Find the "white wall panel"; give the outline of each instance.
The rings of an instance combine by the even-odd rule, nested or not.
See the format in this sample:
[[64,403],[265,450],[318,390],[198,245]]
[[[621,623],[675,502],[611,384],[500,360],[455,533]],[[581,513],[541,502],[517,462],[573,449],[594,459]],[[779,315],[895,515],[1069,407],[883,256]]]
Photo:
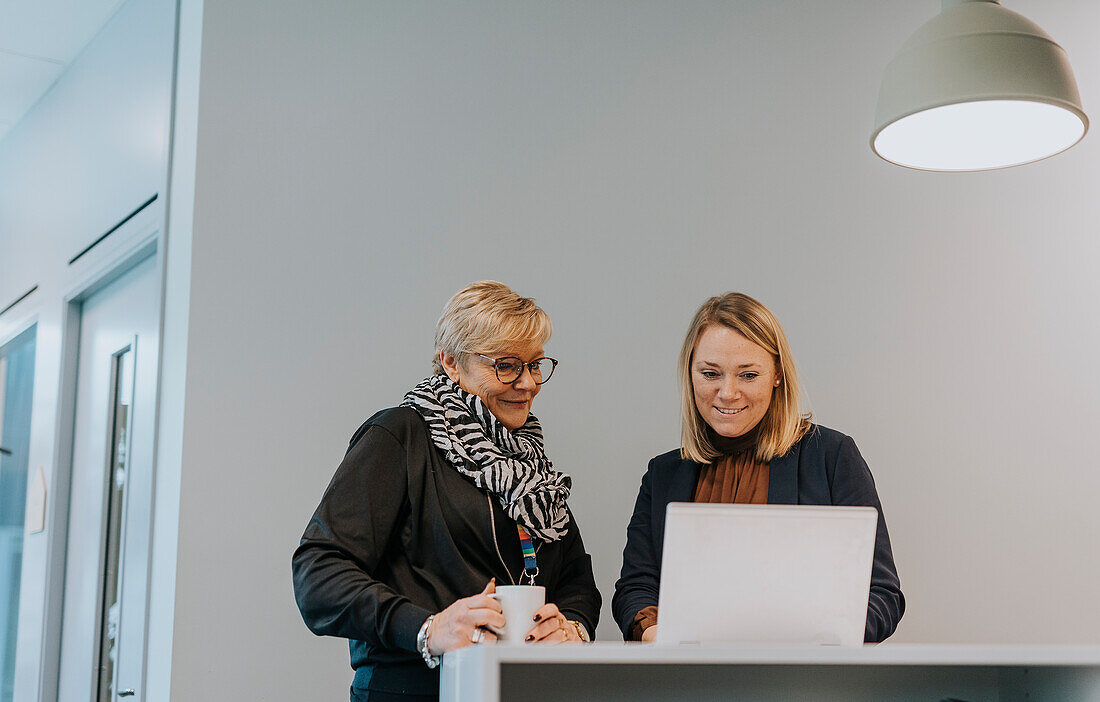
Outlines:
[[69,260],[161,188],[165,177],[175,4],[164,0],[132,0],[118,13],[21,123],[17,124],[0,143],[0,298],[4,305],[33,284],[35,278],[63,277]]
[[[68,457],[58,454],[56,441],[69,418],[58,414],[66,404],[60,403],[65,297],[119,259],[137,241],[163,229],[168,134],[176,3],[163,0],[129,0],[26,116],[0,142],[0,310],[37,283],[37,291],[0,318],[0,344],[31,323],[37,323],[36,370],[31,437],[30,468],[45,467],[48,487],[47,531],[25,536],[15,688],[15,700],[50,700],[57,681],[57,652],[42,635],[57,625],[60,576],[54,528],[64,530],[64,506],[57,497],[65,494],[54,471]],[[158,191],[160,199],[71,267],[68,261]],[[99,4],[81,10],[114,11]]]

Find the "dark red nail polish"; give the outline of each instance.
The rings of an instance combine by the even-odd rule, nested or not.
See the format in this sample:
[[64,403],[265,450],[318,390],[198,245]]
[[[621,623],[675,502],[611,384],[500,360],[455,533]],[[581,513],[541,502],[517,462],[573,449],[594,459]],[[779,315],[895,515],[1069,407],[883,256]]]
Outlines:
[[525,638],[525,642],[529,642],[533,640],[534,639],[533,635],[529,635]]

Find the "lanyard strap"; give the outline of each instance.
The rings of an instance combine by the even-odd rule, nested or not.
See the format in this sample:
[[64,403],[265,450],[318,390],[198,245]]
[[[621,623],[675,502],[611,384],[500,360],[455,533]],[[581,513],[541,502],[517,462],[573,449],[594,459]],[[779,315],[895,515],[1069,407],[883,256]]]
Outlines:
[[517,530],[524,560],[524,575],[528,578],[530,586],[535,584],[535,577],[538,573],[536,554],[535,549],[530,536],[523,526],[517,524]]

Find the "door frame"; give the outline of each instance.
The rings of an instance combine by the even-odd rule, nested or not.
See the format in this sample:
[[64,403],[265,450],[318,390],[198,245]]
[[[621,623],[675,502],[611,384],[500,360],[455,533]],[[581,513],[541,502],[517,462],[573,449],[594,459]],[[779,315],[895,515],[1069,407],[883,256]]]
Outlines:
[[[90,268],[64,296],[61,330],[61,362],[53,473],[52,496],[47,502],[46,586],[39,685],[40,702],[58,702],[62,632],[69,519],[70,491],[75,431],[77,379],[82,311],[84,301],[152,256],[158,259],[156,267],[161,295],[161,309],[157,322],[159,343],[159,330],[163,325],[163,249],[161,245],[161,218],[157,217],[148,223],[122,248]],[[144,608],[146,643],[142,652],[143,686],[147,664],[148,602],[148,586]],[[152,474],[153,496],[156,489],[156,439],[155,435]],[[150,504],[150,532],[155,518],[154,504]],[[151,576],[151,566],[144,575],[147,583]],[[155,395],[159,398],[159,376]]]

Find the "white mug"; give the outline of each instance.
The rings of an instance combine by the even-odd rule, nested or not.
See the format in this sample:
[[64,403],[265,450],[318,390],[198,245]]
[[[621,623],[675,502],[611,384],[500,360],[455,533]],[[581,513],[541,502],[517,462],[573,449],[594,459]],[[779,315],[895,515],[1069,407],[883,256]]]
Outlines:
[[532,619],[537,610],[545,604],[545,587],[539,586],[517,585],[519,586],[496,586],[496,593],[488,595],[499,602],[506,623],[503,629],[493,631],[502,643],[523,643],[528,633],[537,623]]

